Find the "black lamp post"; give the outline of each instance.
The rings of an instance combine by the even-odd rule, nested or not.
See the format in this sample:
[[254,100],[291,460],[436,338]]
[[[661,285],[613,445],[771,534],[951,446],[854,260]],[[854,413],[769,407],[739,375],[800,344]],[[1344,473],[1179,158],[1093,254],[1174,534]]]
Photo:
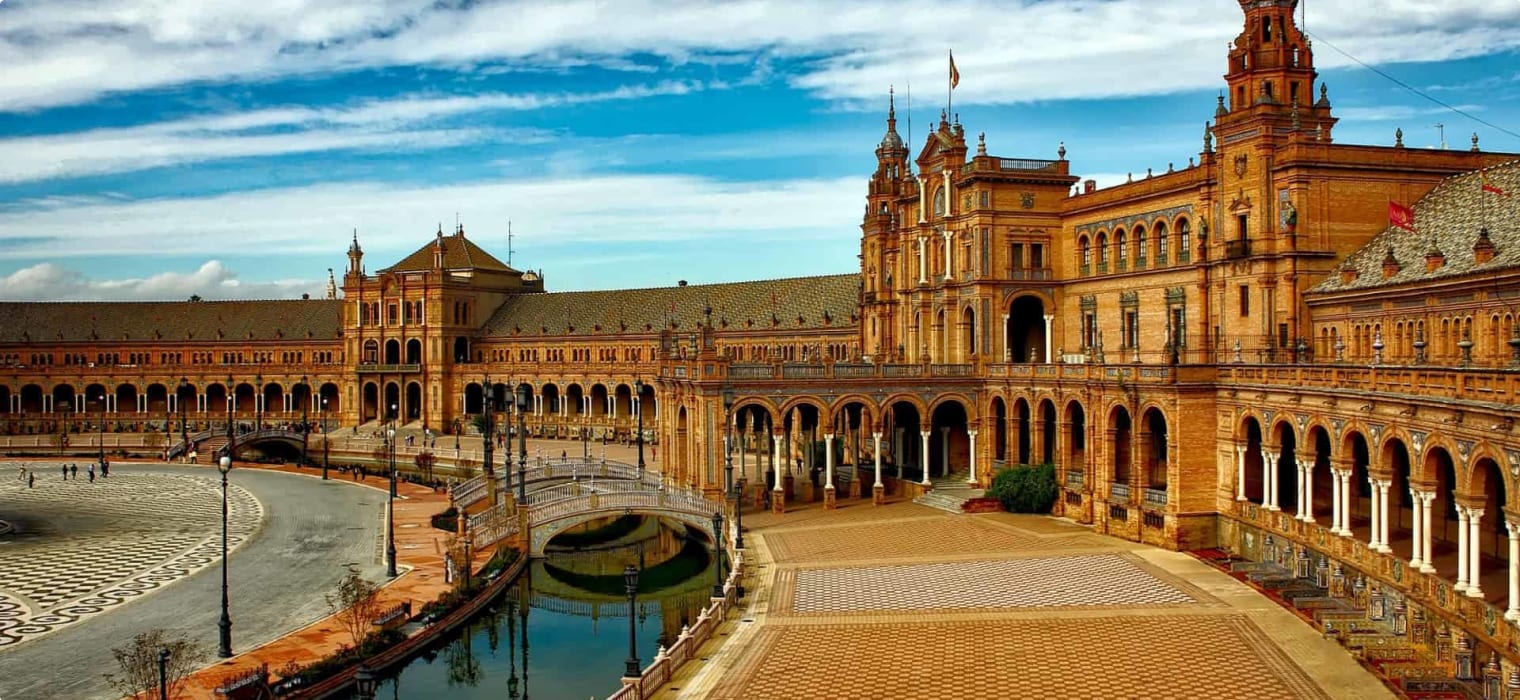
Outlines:
[[262,429],[262,407],[264,392],[264,388],[261,374],[256,374],[254,399],[255,419],[253,430],[256,432]]
[[104,437],[104,430],[106,418],[106,395],[103,394],[99,396],[101,403],[101,410],[98,445],[99,451],[99,464],[103,466],[105,462],[103,441]]
[[733,388],[725,386],[722,390],[721,397],[725,417],[724,436],[725,462],[725,493],[731,492],[734,486],[733,475],[732,448],[732,425],[733,421],[732,410],[735,401]]
[[227,407],[227,433],[229,440],[228,446],[230,451],[232,439],[235,435],[233,423],[236,400],[236,391],[233,379],[230,374],[227,379],[228,404]]
[[389,442],[390,460],[390,491],[387,503],[386,563],[386,576],[393,579],[398,575],[396,565],[396,550],[394,540],[394,502],[396,494],[396,477],[395,462],[396,432],[393,425],[387,432]]
[[307,376],[303,376],[299,385],[305,389],[307,401],[301,405],[302,415],[301,428],[303,436],[301,466],[303,467],[308,464],[308,451],[309,435],[310,431],[308,410],[311,402],[311,396],[310,387]]
[[228,583],[228,504],[227,496],[228,474],[232,468],[232,443],[229,441],[227,453],[222,456],[218,464],[221,477],[222,505],[221,509],[222,523],[222,561],[221,606],[220,618],[218,623],[219,633],[218,658],[228,658],[232,657],[231,644],[231,622],[229,610]]
[[494,387],[488,375],[484,377],[484,404],[483,409],[485,428],[482,432],[483,446],[483,454],[482,465],[484,473],[489,478],[493,471],[494,411],[494,406],[497,399]]
[[396,498],[397,494],[395,460],[395,456],[397,433],[396,427],[397,423],[397,412],[398,406],[395,404],[391,404],[391,422],[387,433],[389,441],[390,463],[390,474],[389,497],[392,499]]
[[355,690],[360,700],[373,700],[378,686],[378,680],[370,670],[367,665],[361,664],[357,670],[355,677]]
[[187,378],[182,377],[179,384],[176,396],[176,402],[180,415],[181,421],[183,450],[187,453],[189,451],[188,430],[186,422],[185,411],[182,400],[189,385]]
[[158,665],[159,687],[159,700],[168,700],[167,671],[167,663],[170,657],[170,651],[165,647],[159,650],[157,657]]
[[624,574],[626,594],[628,598],[629,612],[629,656],[625,663],[624,677],[631,678],[638,678],[641,674],[640,662],[637,654],[636,633],[637,618],[636,611],[636,597],[638,588],[639,570],[631,564],[625,567]]
[[634,383],[634,389],[638,407],[636,414],[636,423],[637,467],[638,476],[641,478],[645,468],[644,451],[644,441],[642,431],[642,391],[645,385],[640,379],[636,379]]
[[518,421],[519,455],[518,484],[519,492],[518,501],[520,505],[526,504],[526,438],[525,417],[529,402],[529,390],[526,384],[519,384],[515,391]]
[[329,456],[329,438],[326,423],[326,414],[328,402],[328,398],[324,396],[320,398],[320,417],[321,429],[323,440],[323,452],[322,475],[322,480],[328,480]]
[[723,517],[721,512],[715,511],[712,516],[713,524],[713,534],[716,560],[715,575],[715,582],[712,597],[717,598],[723,597],[723,529]]

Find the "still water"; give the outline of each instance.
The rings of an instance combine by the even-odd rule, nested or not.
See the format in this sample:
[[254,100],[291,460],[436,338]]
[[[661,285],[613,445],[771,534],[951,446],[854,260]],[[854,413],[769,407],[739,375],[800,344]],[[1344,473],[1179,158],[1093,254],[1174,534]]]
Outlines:
[[635,627],[640,667],[648,665],[659,644],[673,642],[684,624],[695,618],[708,601],[716,575],[705,537],[677,523],[633,516],[554,540],[546,558],[533,561],[518,579],[478,617],[409,662],[389,671],[375,697],[380,698],[535,698],[539,700],[601,700],[616,690],[628,656],[628,606],[622,572],[629,563],[641,567]]

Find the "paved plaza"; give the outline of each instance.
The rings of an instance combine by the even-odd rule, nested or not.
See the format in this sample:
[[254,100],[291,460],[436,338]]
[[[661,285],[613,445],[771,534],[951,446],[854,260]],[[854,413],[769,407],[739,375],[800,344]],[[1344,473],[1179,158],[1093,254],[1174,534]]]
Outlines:
[[707,661],[684,668],[660,698],[779,700],[818,698],[1242,698],[1389,698],[1384,686],[1340,648],[1285,609],[1191,557],[1096,535],[1083,527],[1056,518],[1002,514],[956,515],[904,502],[881,507],[851,503],[831,514],[814,505],[779,516],[767,513],[745,515],[753,575],[746,607],[728,620],[720,637],[701,652]]
[[[31,490],[13,478],[20,462],[0,462],[0,509],[19,531],[0,539],[0,592],[13,607],[1,622],[7,643],[0,647],[0,698],[69,699],[115,698],[101,675],[118,671],[110,650],[125,645],[134,634],[156,628],[186,633],[212,653],[216,645],[220,595],[220,476],[213,466],[115,464],[109,479],[62,481],[55,462],[38,462],[38,483]],[[234,650],[239,653],[298,629],[329,614],[324,597],[353,563],[372,579],[382,579],[380,548],[384,494],[339,480],[323,482],[313,476],[235,468],[229,478],[230,596]]]

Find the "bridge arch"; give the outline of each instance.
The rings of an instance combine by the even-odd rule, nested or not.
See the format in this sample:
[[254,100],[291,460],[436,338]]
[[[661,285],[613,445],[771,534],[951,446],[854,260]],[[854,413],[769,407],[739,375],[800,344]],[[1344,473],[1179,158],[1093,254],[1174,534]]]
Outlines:
[[554,537],[580,525],[618,515],[640,515],[648,517],[656,517],[679,521],[702,533],[712,541],[712,513],[701,514],[678,508],[664,508],[656,506],[596,508],[567,514],[542,522],[535,521],[532,526],[529,556],[536,558],[545,557],[545,548]]

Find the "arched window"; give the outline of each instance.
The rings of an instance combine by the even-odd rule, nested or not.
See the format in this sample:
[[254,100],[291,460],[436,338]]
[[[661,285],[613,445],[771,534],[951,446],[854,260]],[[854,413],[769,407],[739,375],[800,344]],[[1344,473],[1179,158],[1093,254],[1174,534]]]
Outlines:
[[1121,264],[1128,260],[1128,235],[1125,230],[1119,229],[1115,234],[1116,249],[1118,262]]
[[1167,264],[1168,260],[1168,230],[1165,221],[1157,224],[1155,229],[1156,237],[1156,256],[1155,261],[1157,266],[1163,266]]
[[1177,246],[1177,261],[1180,263],[1190,262],[1190,225],[1188,219],[1180,219],[1177,223],[1177,235],[1178,239]]
[[1097,238],[1098,260],[1098,265],[1103,266],[1108,263],[1108,239],[1106,233],[1100,233]]
[[1087,236],[1083,235],[1079,240],[1080,261],[1084,274],[1091,263],[1091,243]]
[[1147,233],[1143,226],[1135,228],[1137,263],[1137,267],[1142,266],[1146,263],[1149,257],[1149,253]]

